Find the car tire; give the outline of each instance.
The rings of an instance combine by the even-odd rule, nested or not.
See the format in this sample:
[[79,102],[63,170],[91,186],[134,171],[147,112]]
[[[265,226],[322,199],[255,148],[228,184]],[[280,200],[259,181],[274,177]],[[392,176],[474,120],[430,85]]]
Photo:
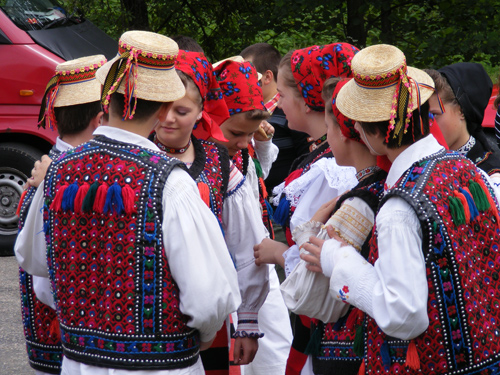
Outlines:
[[35,161],[40,159],[43,154],[41,151],[31,146],[20,143],[0,143],[0,246],[0,256],[12,256],[14,244],[17,234],[17,225],[18,219],[15,214],[24,185],[31,174]]

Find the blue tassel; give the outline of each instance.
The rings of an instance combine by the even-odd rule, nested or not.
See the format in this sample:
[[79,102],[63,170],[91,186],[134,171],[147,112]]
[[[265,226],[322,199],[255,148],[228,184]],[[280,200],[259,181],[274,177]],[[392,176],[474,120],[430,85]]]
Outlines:
[[289,219],[290,209],[290,204],[286,197],[283,197],[280,201],[278,206],[274,212],[273,216],[273,220],[277,223],[282,226],[286,225]]
[[339,331],[347,320],[347,317],[350,315],[348,314],[353,312],[351,310],[349,313],[344,315],[345,316],[340,317],[334,325],[333,328],[334,331]]
[[386,341],[385,340],[381,347],[380,352],[382,359],[382,361],[387,372],[388,371],[389,371],[391,364],[391,359],[388,342]]
[[264,199],[266,206],[269,216],[270,217],[272,217],[274,213],[273,210],[272,206],[271,205],[268,201],[267,199]]
[[63,194],[63,198],[61,203],[61,207],[63,211],[74,211],[74,204],[77,192],[79,187],[76,181],[75,182],[68,186],[65,190]]
[[124,210],[123,200],[121,194],[121,186],[116,182],[110,186],[108,190],[106,195],[106,199],[103,211],[105,213],[111,212],[113,210],[119,216]]
[[472,221],[479,216],[479,212],[472,196],[465,189],[461,188],[459,188],[460,192],[465,196],[469,207],[470,216],[470,220]]

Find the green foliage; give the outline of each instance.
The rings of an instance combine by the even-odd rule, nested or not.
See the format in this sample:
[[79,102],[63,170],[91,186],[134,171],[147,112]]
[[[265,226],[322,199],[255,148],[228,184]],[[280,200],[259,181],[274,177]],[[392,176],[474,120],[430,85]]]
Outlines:
[[[500,34],[496,28],[500,23],[499,0],[331,0],[327,2],[316,0],[249,0],[245,1],[225,0],[142,0],[147,6],[147,29],[171,36],[180,34],[190,36],[201,44],[209,58],[214,61],[237,54],[248,45],[258,42],[267,42],[274,45],[283,54],[289,50],[319,44],[348,41],[360,47],[378,43],[394,44],[404,51],[409,65],[437,68],[459,61],[474,61],[483,63],[492,76],[496,76],[500,59]],[[138,14],[130,10],[130,1],[120,0],[63,0],[64,4],[70,11],[77,7],[94,23],[117,40],[122,32],[130,28]]]

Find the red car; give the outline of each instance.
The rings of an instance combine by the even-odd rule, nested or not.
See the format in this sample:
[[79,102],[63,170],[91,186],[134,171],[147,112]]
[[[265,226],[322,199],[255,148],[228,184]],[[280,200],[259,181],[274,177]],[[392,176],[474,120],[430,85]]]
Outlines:
[[57,136],[57,132],[37,127],[40,106],[47,82],[54,74],[56,65],[64,61],[94,54],[103,54],[109,59],[117,54],[117,43],[81,15],[70,15],[54,0],[38,0],[24,1],[6,0],[0,8],[0,81],[2,85],[0,92],[0,255],[11,255],[17,231],[17,206],[24,185],[36,160],[49,151]]

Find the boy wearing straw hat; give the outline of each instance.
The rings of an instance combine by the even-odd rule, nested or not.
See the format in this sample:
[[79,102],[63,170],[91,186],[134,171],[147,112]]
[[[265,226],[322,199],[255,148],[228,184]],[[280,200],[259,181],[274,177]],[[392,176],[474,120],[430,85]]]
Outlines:
[[238,307],[240,300],[236,275],[216,219],[200,198],[196,185],[177,160],[168,157],[146,138],[159,121],[164,121],[172,102],[186,94],[184,87],[173,68],[179,48],[171,39],[151,32],[132,31],[122,34],[119,43],[119,56],[108,63],[110,67],[103,91],[105,110],[109,108],[109,124],[94,131],[94,139],[68,152],[51,164],[44,182],[45,198],[43,212],[48,267],[33,267],[33,273],[43,276],[49,274],[54,291],[64,354],[62,374],[119,374],[138,371],[149,374],[204,374],[198,352],[209,346],[227,315]]
[[446,374],[496,374],[500,367],[500,331],[497,326],[499,318],[500,284],[496,267],[497,238],[500,233],[497,201],[487,176],[459,154],[446,151],[429,132],[428,100],[433,92],[433,80],[423,71],[406,66],[404,54],[394,46],[376,45],[363,50],[351,61],[355,78],[340,90],[336,103],[341,113],[357,121],[356,126],[372,153],[386,155],[392,163],[386,182],[384,195],[375,222],[368,262],[337,236],[325,242],[312,237],[304,249],[311,253],[302,255],[310,270],[323,273],[330,278],[330,292],[340,301],[347,302],[365,312],[357,334],[363,335],[365,346],[360,373],[414,374],[419,373]]
[[[102,114],[100,99],[100,85],[95,79],[95,71],[107,61],[103,55],[95,55],[65,62],[57,66],[55,76],[50,80],[40,114],[40,126],[45,127],[47,123],[52,128],[57,128],[59,135],[54,146],[49,154],[51,158],[57,158],[59,154],[91,139],[93,132],[99,124]],[[33,276],[20,267],[20,286],[23,323],[29,362],[38,375],[49,373],[57,374],[61,373],[62,350],[57,319],[52,295],[48,278]],[[36,187],[31,187],[25,191],[19,206],[19,229],[24,231],[24,235],[34,230],[35,220],[26,220],[30,205],[40,206],[43,200],[42,189],[37,192]],[[31,250],[31,245],[22,242],[22,235],[16,243],[16,255],[23,262],[26,252]],[[30,184],[35,186],[34,180],[30,179]],[[43,240],[42,233],[39,240]],[[36,214],[35,209],[30,211]]]

